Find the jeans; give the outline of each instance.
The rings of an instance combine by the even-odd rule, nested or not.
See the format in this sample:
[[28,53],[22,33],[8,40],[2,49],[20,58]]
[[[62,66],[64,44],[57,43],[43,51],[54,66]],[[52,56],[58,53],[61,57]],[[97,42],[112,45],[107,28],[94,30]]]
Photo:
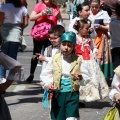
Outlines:
[[[3,53],[11,57],[16,60],[17,59],[17,55],[18,51],[20,45],[19,42],[5,42],[7,43],[3,43],[1,49]],[[5,70],[4,66],[0,65],[0,78],[5,78],[6,76],[6,68]]]

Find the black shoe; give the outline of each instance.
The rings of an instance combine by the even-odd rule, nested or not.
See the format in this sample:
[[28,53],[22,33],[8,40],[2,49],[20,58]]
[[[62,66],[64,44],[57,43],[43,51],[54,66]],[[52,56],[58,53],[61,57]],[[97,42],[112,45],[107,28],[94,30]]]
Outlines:
[[85,103],[81,102],[79,102],[79,108],[85,108]]
[[34,76],[30,75],[26,80],[27,82],[31,83],[33,80]]

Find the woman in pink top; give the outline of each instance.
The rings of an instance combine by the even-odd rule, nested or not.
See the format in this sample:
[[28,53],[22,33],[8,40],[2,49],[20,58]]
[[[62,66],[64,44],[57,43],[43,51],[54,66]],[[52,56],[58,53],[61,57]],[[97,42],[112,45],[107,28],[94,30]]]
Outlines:
[[[61,17],[59,8],[54,4],[53,4],[52,0],[42,0],[42,2],[38,2],[34,7],[32,13],[30,15],[30,19],[31,21],[35,21],[35,24],[33,25],[36,25],[43,22],[47,22],[47,23],[51,22],[52,26],[53,25],[57,24],[57,19],[58,21]],[[33,55],[34,57],[35,53],[41,53],[41,49],[42,51],[44,46],[44,49],[51,44],[49,40],[48,39],[48,38],[41,40],[33,38]],[[30,76],[27,78],[27,82],[32,82],[34,77],[34,73],[38,62],[37,58],[32,57],[31,62]],[[49,17],[50,19],[50,20],[48,19]],[[39,38],[39,35],[38,36]]]

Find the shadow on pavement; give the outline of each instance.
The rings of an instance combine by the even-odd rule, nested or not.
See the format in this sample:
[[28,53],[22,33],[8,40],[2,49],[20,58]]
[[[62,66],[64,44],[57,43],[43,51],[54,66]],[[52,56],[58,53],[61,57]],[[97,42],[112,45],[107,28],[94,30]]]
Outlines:
[[101,109],[105,107],[112,107],[112,104],[108,101],[109,102],[105,101],[94,101],[96,102],[91,102],[85,103],[86,107],[85,108],[97,109]]
[[[35,103],[42,102],[43,91],[44,91],[40,86],[38,83],[37,85],[38,81],[34,81],[34,82],[27,84],[26,83],[27,82],[21,82],[17,84],[24,84],[24,85],[26,84],[27,88],[27,89],[17,92],[7,92],[3,95],[6,97],[19,96],[17,97],[16,98],[17,101],[13,103],[9,103],[8,105],[12,105],[24,103]],[[85,103],[85,107],[84,108],[99,109],[101,109],[105,107],[112,107],[112,105],[111,101],[101,100],[100,101],[90,102]]]
[[[10,97],[17,96],[15,97],[16,99],[14,103],[10,103],[7,105],[12,105],[24,103],[37,103],[42,101],[43,91],[43,90],[38,83],[37,85],[35,81],[34,83],[32,83],[29,85],[28,85],[27,89],[21,91],[15,92],[6,92],[4,95],[4,97]],[[22,83],[21,83],[19,84],[24,84]]]

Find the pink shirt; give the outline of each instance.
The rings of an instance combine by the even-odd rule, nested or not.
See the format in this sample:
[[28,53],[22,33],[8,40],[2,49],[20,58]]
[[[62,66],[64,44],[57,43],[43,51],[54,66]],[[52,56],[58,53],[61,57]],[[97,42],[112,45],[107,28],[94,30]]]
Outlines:
[[[43,2],[38,2],[40,3],[37,3],[33,9],[33,11],[35,11],[37,13],[43,12],[41,11],[43,10],[47,7],[46,6]],[[53,3],[51,9],[52,7],[52,17],[54,18],[58,15],[56,14],[60,14],[60,11],[58,7],[54,4]],[[37,23],[38,21],[41,22],[39,21],[44,22],[47,17],[48,19],[48,16],[43,16],[36,20]],[[50,17],[50,16],[49,15],[49,17]]]

